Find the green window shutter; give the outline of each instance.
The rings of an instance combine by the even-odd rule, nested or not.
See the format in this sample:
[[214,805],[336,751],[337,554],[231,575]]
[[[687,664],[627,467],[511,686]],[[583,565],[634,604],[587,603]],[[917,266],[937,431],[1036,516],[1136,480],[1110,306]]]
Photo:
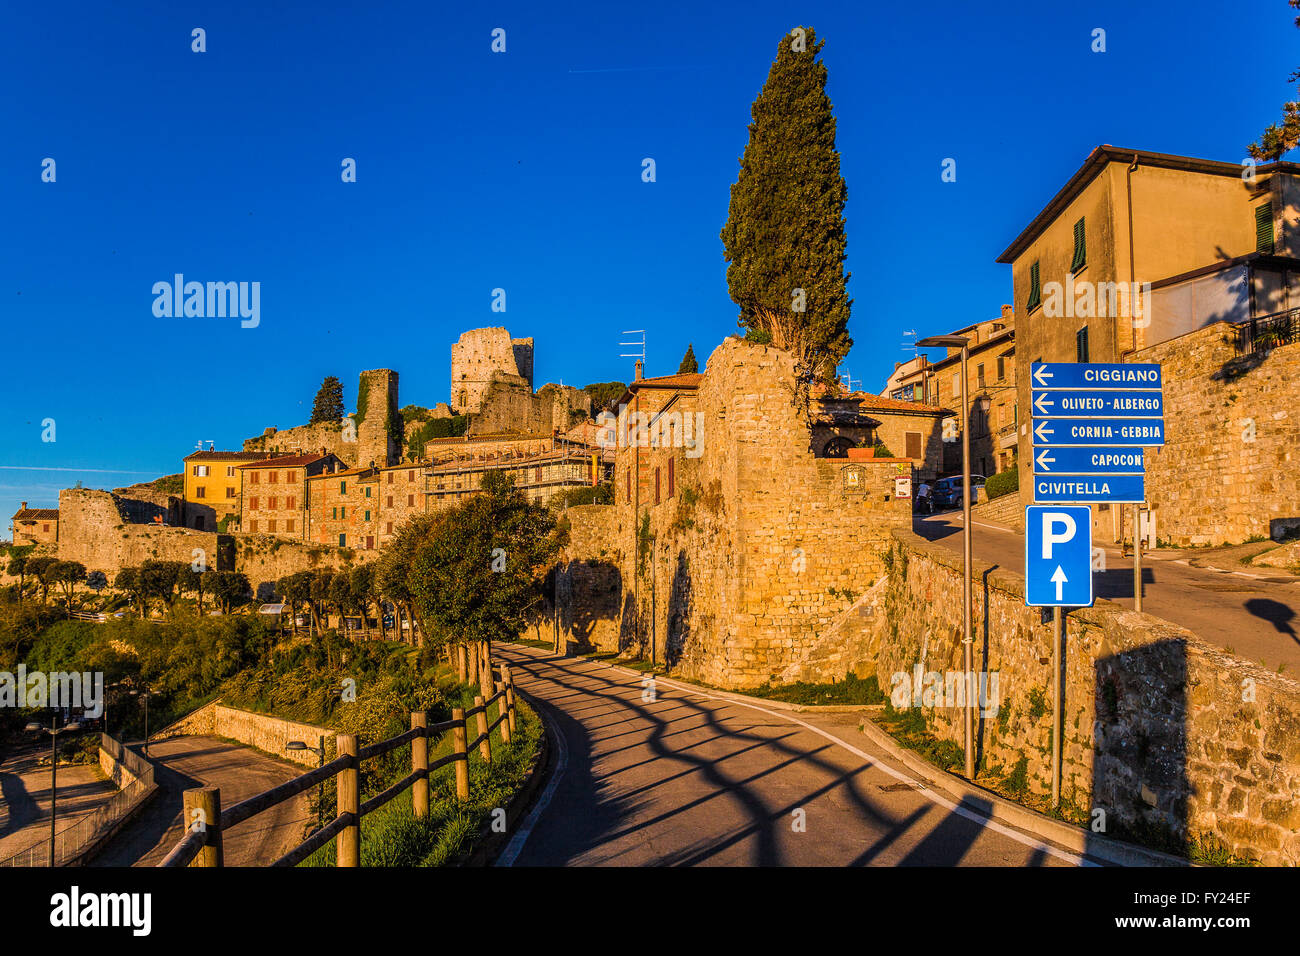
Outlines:
[[1032,310],[1037,307],[1041,302],[1040,273],[1040,263],[1036,261],[1031,265],[1030,272],[1030,286],[1029,297],[1027,305],[1027,310]]
[[1274,241],[1272,204],[1270,200],[1255,209],[1257,243],[1257,251],[1263,253],[1270,254],[1274,253]]
[[1070,271],[1075,274],[1086,265],[1085,218],[1080,218],[1074,225],[1074,253]]
[[1076,331],[1076,361],[1082,363],[1087,363],[1089,359],[1088,327],[1086,326]]

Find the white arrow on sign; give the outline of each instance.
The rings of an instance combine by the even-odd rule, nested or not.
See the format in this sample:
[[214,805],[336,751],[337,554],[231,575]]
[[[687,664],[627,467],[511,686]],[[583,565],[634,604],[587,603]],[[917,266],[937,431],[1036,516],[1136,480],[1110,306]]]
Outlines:
[[1044,421],[1039,423],[1034,430],[1034,434],[1039,440],[1044,442],[1047,441],[1047,436],[1054,434],[1054,429],[1047,427],[1047,422]]
[[1068,579],[1063,570],[1063,566],[1059,565],[1050,579],[1056,586],[1056,600],[1059,601],[1063,600],[1063,588]]
[[1040,393],[1034,403],[1034,408],[1041,414],[1048,415],[1048,408],[1054,406],[1055,402],[1046,400],[1046,393]]
[[1040,386],[1047,387],[1049,383],[1044,380],[1054,378],[1054,373],[1045,372],[1043,368],[1040,368],[1034,370],[1033,377]]
[[1037,464],[1042,471],[1050,471],[1049,465],[1056,461],[1055,457],[1050,455],[1050,449],[1044,448],[1038,454],[1036,461]]

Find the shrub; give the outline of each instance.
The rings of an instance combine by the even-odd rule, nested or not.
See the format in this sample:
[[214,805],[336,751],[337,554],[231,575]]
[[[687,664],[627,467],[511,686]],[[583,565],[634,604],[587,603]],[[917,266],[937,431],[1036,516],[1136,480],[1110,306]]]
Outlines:
[[988,499],[993,499],[1019,490],[1019,473],[1018,468],[1013,468],[1000,472],[988,478],[985,485],[986,494]]

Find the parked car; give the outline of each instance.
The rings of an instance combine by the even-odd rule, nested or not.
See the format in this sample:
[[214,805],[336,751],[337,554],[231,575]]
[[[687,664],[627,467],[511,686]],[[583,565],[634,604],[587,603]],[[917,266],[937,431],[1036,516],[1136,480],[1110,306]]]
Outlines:
[[[962,504],[962,488],[963,478],[960,474],[940,479],[934,483],[931,493],[934,509],[959,508]],[[980,475],[971,475],[973,504],[978,498],[978,491],[985,483],[985,477]]]

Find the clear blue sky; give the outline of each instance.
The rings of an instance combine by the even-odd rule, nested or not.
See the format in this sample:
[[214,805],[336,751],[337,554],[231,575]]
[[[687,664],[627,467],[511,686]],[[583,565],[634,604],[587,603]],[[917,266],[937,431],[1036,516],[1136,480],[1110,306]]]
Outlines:
[[[650,375],[673,372],[689,341],[702,361],[736,326],[719,238],[751,108],[784,33],[802,23],[823,37],[849,200],[846,211],[855,347],[842,369],[876,392],[902,352],[903,329],[937,334],[995,314],[1012,293],[1009,269],[993,260],[1100,142],[1234,161],[1291,94],[1286,75],[1300,65],[1300,37],[1285,1],[1055,4],[731,4],[496,4],[482,10],[424,3],[155,3],[10,4],[0,36],[0,223],[0,302],[6,377],[0,432],[0,537],[20,499],[51,508],[61,486],[111,487],[174,472],[199,439],[231,449],[266,427],[302,424],[323,375],[340,376],[350,410],[360,369],[391,366],[400,372],[402,404],[447,401],[450,346],[462,330],[498,324],[536,340],[536,384],[628,380],[632,362],[619,358],[621,329],[648,329]],[[152,285],[180,273],[193,280],[261,282],[261,325],[246,330],[234,319],[154,318]],[[191,53],[191,28],[207,30],[207,53]],[[342,158],[356,158],[358,182],[340,182]],[[940,182],[943,158],[957,159],[957,183]],[[1107,53],[1090,52],[1093,28],[1106,29]],[[506,314],[489,310],[495,287],[507,289]],[[657,161],[657,183],[641,182],[642,158]],[[506,29],[506,53],[490,52],[493,28]],[[43,158],[56,159],[57,182],[41,183]],[[56,442],[40,441],[44,418],[56,420]]]

